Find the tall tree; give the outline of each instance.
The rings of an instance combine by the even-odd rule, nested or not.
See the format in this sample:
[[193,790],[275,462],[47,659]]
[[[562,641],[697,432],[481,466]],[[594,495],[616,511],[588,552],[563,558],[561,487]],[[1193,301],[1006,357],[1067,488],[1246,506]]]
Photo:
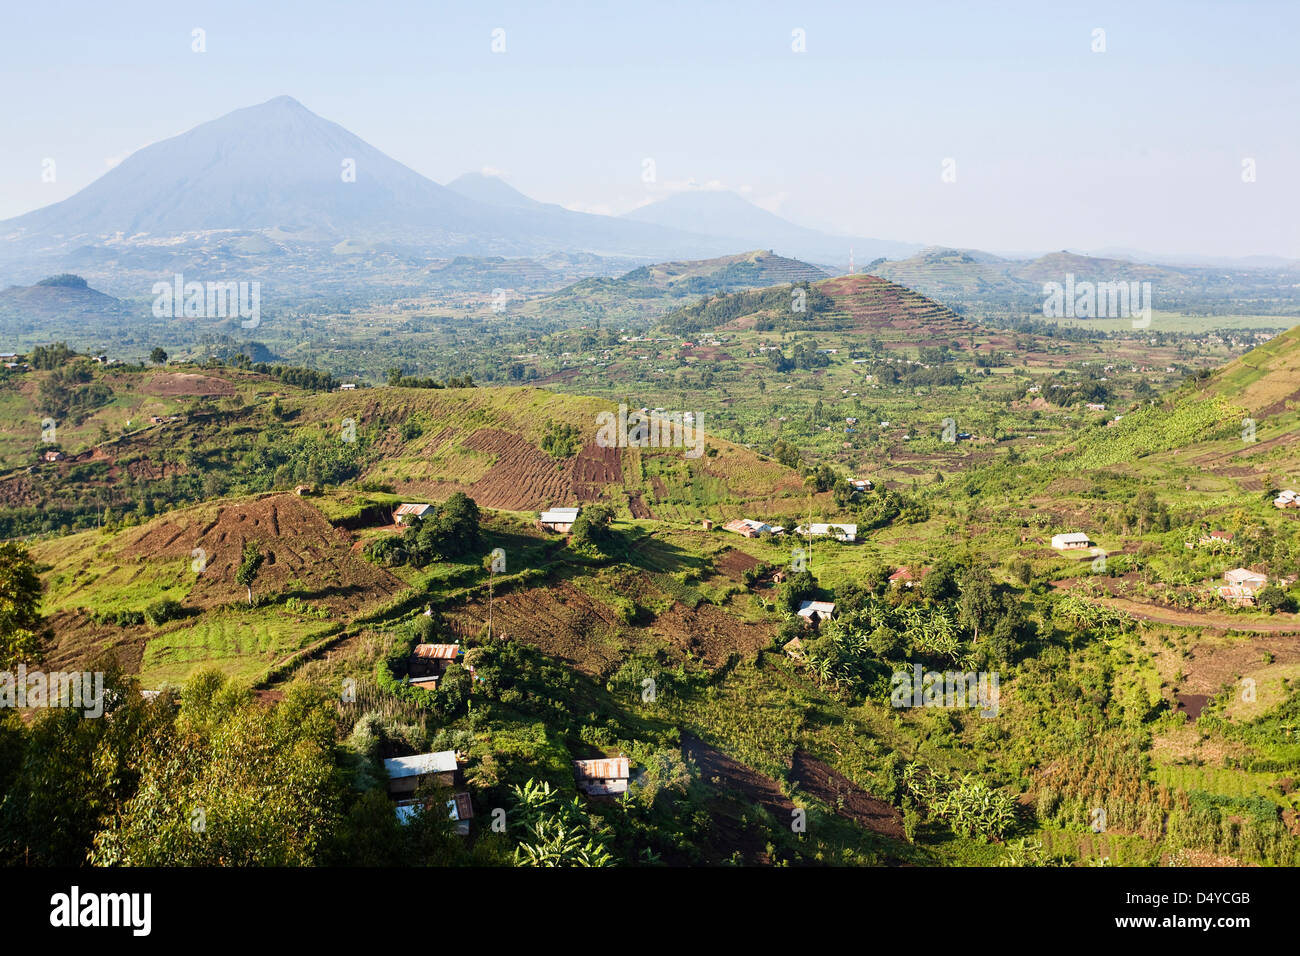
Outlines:
[[39,628],[42,621],[39,608],[42,586],[33,560],[28,552],[15,542],[0,543],[0,665],[6,667],[21,660],[35,658],[39,651]]
[[237,583],[246,587],[248,595],[248,604],[252,605],[252,586],[265,560],[265,556],[256,542],[250,541],[244,545],[241,563],[236,574]]

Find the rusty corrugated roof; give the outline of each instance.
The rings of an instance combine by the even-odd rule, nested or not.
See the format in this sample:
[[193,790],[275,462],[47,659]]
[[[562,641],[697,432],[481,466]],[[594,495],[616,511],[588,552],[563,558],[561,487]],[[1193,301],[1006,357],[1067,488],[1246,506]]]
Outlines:
[[624,779],[629,777],[629,759],[625,756],[592,760],[575,760],[575,775],[579,781],[586,780]]
[[459,644],[417,644],[411,655],[418,658],[433,660],[454,660],[460,653],[461,649]]

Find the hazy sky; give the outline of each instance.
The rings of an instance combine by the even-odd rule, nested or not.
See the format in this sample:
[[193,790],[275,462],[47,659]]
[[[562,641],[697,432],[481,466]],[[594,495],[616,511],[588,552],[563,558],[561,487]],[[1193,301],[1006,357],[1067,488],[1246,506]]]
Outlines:
[[[0,23],[3,146],[0,150],[0,219],[70,196],[132,151],[240,107],[286,93],[437,182],[489,167],[535,198],[589,211],[622,212],[680,188],[731,188],[796,222],[865,236],[1012,251],[1131,248],[1155,252],[1300,257],[1300,2],[928,3],[539,3],[294,3],[56,2],[6,4]],[[57,182],[40,181],[45,158],[56,160]],[[645,158],[656,161],[657,183],[641,181]],[[206,53],[191,50],[193,29],[206,31]],[[492,53],[492,31],[504,29],[505,53]],[[943,160],[955,160],[956,182],[942,182]],[[791,50],[795,29],[806,31],[806,53]],[[1256,182],[1242,182],[1245,159],[1255,160]],[[1092,52],[1097,28],[1104,30],[1105,52]]]

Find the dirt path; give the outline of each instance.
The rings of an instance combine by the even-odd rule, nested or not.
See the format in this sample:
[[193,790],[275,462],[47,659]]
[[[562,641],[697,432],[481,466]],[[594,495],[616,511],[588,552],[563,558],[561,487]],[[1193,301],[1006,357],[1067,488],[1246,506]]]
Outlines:
[[1222,612],[1200,612],[1168,608],[1124,598],[1086,596],[1086,601],[1125,612],[1137,619],[1160,624],[1202,628],[1221,631],[1231,630],[1244,633],[1265,633],[1300,634],[1300,618],[1295,615],[1284,615],[1274,620],[1249,619]]

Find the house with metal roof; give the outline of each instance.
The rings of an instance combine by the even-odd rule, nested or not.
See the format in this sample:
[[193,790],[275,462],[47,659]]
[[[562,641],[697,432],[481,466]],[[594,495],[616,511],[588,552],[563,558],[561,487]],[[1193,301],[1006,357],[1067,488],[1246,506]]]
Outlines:
[[539,516],[539,523],[543,529],[565,534],[571,532],[574,524],[581,511],[580,507],[570,507],[554,508],[541,512]]
[[401,503],[393,513],[394,524],[400,525],[409,523],[414,519],[423,519],[433,517],[436,512],[435,506],[427,503]]
[[423,784],[432,783],[451,787],[454,783],[458,764],[455,752],[450,750],[439,752],[385,759],[384,766],[389,775],[389,793],[393,795],[408,795],[413,793]]
[[[470,823],[474,816],[470,794],[466,791],[453,794],[451,798],[445,801],[448,817],[454,824],[453,828],[460,836],[469,835]],[[399,823],[406,824],[411,822],[420,811],[432,809],[430,804],[419,800],[407,799],[396,803],[395,810]]]
[[902,566],[888,577],[888,582],[891,587],[903,586],[908,588],[912,587],[923,578],[930,568],[914,569],[908,566]]
[[446,670],[447,666],[461,656],[462,648],[457,642],[452,644],[417,644],[408,659],[408,672],[414,678],[432,676],[439,676]]
[[809,622],[818,622],[831,619],[834,615],[836,606],[834,602],[808,601],[802,601],[796,614]]
[[1086,533],[1078,532],[1062,533],[1054,535],[1051,540],[1051,547],[1057,550],[1078,550],[1087,549],[1092,542]]
[[812,523],[808,525],[801,525],[796,528],[796,534],[815,536],[814,537],[828,536],[847,543],[855,542],[858,528],[857,524],[845,523]]
[[1227,585],[1245,588],[1253,593],[1267,586],[1268,582],[1267,575],[1239,567],[1225,572],[1223,578]]
[[623,794],[627,791],[630,774],[629,759],[621,755],[617,757],[574,761],[575,777],[578,787],[589,795],[598,796]]

